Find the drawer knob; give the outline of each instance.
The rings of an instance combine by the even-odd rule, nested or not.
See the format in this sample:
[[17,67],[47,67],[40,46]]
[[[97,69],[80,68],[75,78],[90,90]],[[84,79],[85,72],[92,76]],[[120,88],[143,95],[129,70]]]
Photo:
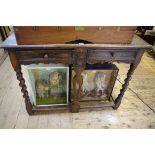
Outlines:
[[114,53],[112,51],[111,53],[111,57],[113,58],[114,57]]
[[115,53],[111,52],[111,60],[113,63],[114,59],[114,54]]
[[48,54],[46,54],[45,53],[44,58],[48,58]]

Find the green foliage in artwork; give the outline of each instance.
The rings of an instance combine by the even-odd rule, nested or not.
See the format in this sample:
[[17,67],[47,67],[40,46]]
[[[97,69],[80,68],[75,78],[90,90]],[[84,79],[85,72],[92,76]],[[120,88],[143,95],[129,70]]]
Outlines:
[[45,105],[60,104],[66,104],[67,102],[67,97],[65,96],[48,96],[50,97],[40,98],[38,96],[36,100],[37,104],[38,105]]
[[33,69],[29,70],[30,80],[31,78],[31,83],[33,90],[34,95],[35,97],[35,101],[36,105],[49,105],[62,104],[66,104],[67,102],[67,68],[40,68],[42,69],[36,68],[38,69]]

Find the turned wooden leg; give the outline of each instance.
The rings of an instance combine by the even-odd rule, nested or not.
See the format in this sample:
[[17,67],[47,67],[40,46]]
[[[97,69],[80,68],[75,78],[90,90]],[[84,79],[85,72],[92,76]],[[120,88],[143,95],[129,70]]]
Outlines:
[[24,100],[25,98],[26,109],[29,115],[32,115],[33,114],[32,105],[29,98],[27,88],[25,84],[25,80],[24,79],[21,71],[21,67],[20,63],[19,63],[17,58],[16,51],[9,51],[9,55],[12,66],[14,69],[16,73],[17,78],[19,81],[20,82],[19,85],[22,89],[21,90],[22,94],[23,93]]
[[118,96],[115,100],[115,105],[114,109],[117,109],[120,105],[125,92],[127,90],[128,86],[133,74],[135,69],[137,68],[138,64],[139,64],[144,52],[143,51],[139,51],[139,53],[137,54],[134,62],[130,64],[130,68],[127,74],[127,76],[125,80],[124,79],[124,84],[122,85],[122,89],[120,90],[120,94]]
[[130,81],[134,72],[134,71],[137,67],[140,62],[141,59],[143,55],[144,51],[139,51],[137,54],[134,62],[130,64],[130,69],[128,71],[126,79],[124,80],[124,84],[122,85],[122,89],[120,90],[120,94],[118,96],[115,100],[114,102],[115,102],[114,110],[115,109],[116,109],[120,106],[122,98],[123,98],[125,91],[126,91]]
[[130,68],[127,74],[127,76],[125,80],[124,79],[124,84],[122,85],[122,89],[120,90],[120,94],[118,96],[115,100],[114,102],[115,102],[114,110],[115,109],[116,109],[120,106],[122,98],[123,98],[124,94],[128,87],[128,86],[133,74],[136,67],[136,64],[135,66],[133,62],[130,66]]
[[21,91],[23,94],[23,96],[25,100],[26,109],[29,115],[32,115],[33,114],[32,105],[29,98],[27,89],[24,78],[23,79],[23,75],[21,71],[21,67],[17,67],[19,68],[15,69],[17,78],[19,81],[19,86],[22,88]]
[[71,112],[76,113],[77,111],[78,113],[80,108],[79,101],[79,100],[81,96],[81,88],[82,90],[83,79],[81,73],[82,73],[84,69],[81,67],[75,67],[74,72],[75,70],[75,75],[73,79],[73,103],[71,105]]

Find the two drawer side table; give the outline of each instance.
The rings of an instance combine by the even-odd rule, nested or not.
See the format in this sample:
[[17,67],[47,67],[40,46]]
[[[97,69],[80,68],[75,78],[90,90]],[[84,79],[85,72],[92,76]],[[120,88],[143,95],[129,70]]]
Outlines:
[[[117,62],[121,62],[131,64],[119,94],[113,102],[109,104],[104,104],[101,106],[88,106],[85,108],[92,109],[100,109],[106,107],[112,107],[116,109],[121,105],[121,101],[128,86],[135,69],[138,65],[145,50],[151,49],[151,45],[150,45],[136,35],[135,35],[131,44],[72,44],[54,44],[32,45],[17,45],[15,35],[13,34],[2,43],[1,47],[8,51],[11,63],[16,73],[17,78],[19,81],[19,85],[21,88],[25,102],[27,112],[31,115],[36,112],[45,111],[61,110],[65,110],[73,112],[78,112],[86,107],[81,107],[80,100],[80,90],[82,86],[81,81],[81,74],[84,69],[86,64],[100,64]],[[73,91],[74,96],[72,101],[70,101],[69,106],[62,106],[36,107],[31,103],[23,75],[21,69],[21,65],[37,64],[39,63],[56,63],[54,64],[61,63],[66,65],[72,65],[74,69],[76,76],[74,83],[74,85],[78,85],[79,90],[75,90],[78,88],[73,87],[74,93]]]

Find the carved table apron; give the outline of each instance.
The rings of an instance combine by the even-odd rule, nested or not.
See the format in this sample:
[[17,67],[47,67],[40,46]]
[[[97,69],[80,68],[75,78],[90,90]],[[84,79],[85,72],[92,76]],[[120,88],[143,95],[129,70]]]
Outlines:
[[[80,98],[80,90],[82,85],[82,81],[81,74],[85,67],[86,63],[90,64],[103,63],[107,63],[120,62],[129,63],[130,67],[119,94],[114,101],[115,104],[109,105],[115,109],[119,107],[124,94],[128,86],[131,79],[133,73],[140,61],[143,54],[146,49],[150,49],[152,47],[147,43],[142,40],[142,39],[135,35],[133,40],[131,44],[83,44],[85,45],[77,44],[59,44],[37,45],[17,45],[14,34],[13,34],[0,46],[8,51],[11,63],[16,73],[23,96],[25,100],[26,108],[27,112],[31,115],[35,112],[51,110],[69,110],[69,108],[71,112],[77,112],[80,110],[80,106],[79,102]],[[60,63],[64,64],[73,65],[75,73],[75,77],[73,83],[73,95],[74,93],[73,101],[68,106],[46,107],[36,107],[31,104],[28,93],[24,78],[21,71],[21,65],[36,64],[39,63]],[[78,90],[76,87],[78,84]]]

